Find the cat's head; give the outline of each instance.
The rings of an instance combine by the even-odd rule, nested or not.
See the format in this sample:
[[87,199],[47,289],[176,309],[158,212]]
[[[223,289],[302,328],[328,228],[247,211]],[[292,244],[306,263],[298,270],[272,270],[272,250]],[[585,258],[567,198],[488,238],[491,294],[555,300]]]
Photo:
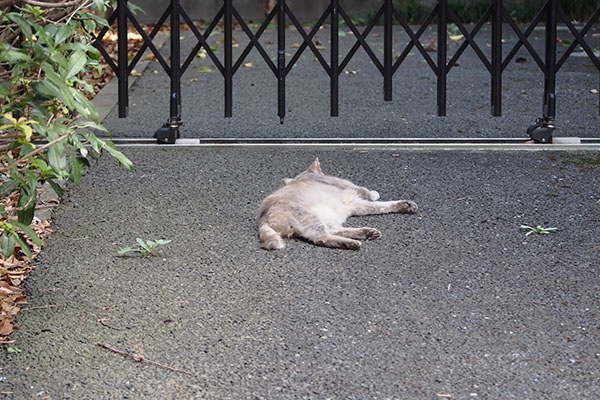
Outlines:
[[294,178],[284,178],[283,181],[284,185],[286,185],[292,182],[311,175],[324,175],[324,173],[322,172],[318,158],[314,160],[314,161],[309,167],[307,170],[301,173]]

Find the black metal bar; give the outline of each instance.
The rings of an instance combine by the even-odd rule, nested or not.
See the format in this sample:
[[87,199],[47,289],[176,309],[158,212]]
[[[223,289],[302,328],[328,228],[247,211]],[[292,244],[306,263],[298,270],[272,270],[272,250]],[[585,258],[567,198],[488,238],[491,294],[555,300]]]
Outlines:
[[330,13],[331,5],[328,6],[314,26],[308,35],[307,35],[298,19],[294,15],[286,4],[286,13],[304,40],[286,67],[286,77],[308,45],[310,48],[314,55],[329,76],[331,73],[329,66],[324,58],[315,45],[312,40],[327,18]]
[[217,14],[209,25],[204,34],[201,34],[183,8],[181,10],[180,15],[192,31],[198,40],[198,42],[189,54],[187,58],[182,65],[181,70],[181,74],[183,75],[196,56],[199,50],[203,47],[209,57],[222,75],[225,75],[224,67],[206,41],[224,14],[224,6],[222,6]]
[[232,0],[225,0],[224,17],[224,72],[225,70],[224,79],[224,83],[225,109],[224,113],[227,118],[232,117],[232,112],[233,102],[232,98],[233,78],[233,72],[232,68],[233,64],[232,57],[232,38],[233,40],[232,31]]
[[556,88],[556,71],[557,49],[557,15],[558,0],[549,0],[546,21],[546,39],[545,62],[544,97],[544,116],[555,118],[555,113],[551,105],[552,101],[550,100],[551,96],[555,96]]
[[127,34],[127,14],[128,0],[119,0],[118,3],[118,55],[118,96],[119,100],[118,113],[119,118],[126,118],[128,114],[128,69],[127,71],[128,61]]
[[[364,39],[369,35],[371,31],[379,20],[383,15],[385,6],[382,6],[375,15],[370,22],[365,28],[362,33],[362,34],[358,32],[354,26],[350,27],[352,32],[358,39],[344,58],[339,65],[339,70],[343,70],[347,65],[358,49],[363,46],[367,52],[366,48],[368,45]],[[381,65],[379,67],[383,68]]]
[[95,38],[92,44],[98,49],[113,72],[118,75],[118,67],[111,58],[107,51],[106,51],[102,45],[102,41],[104,37],[112,25],[115,21],[118,15],[118,12],[115,8],[111,13],[107,20],[107,26],[104,26],[99,33]]
[[233,67],[233,74],[235,74],[251,50],[255,47],[275,76],[278,74],[277,68],[258,40],[267,28],[277,12],[277,7],[274,7],[271,12],[255,34],[252,33],[235,8],[232,9],[234,15],[240,24],[250,41],[236,62]]
[[392,54],[393,31],[392,27],[393,21],[393,12],[394,8],[392,0],[385,0],[384,27],[384,101],[392,101],[392,83],[393,85],[392,77],[393,73]]
[[492,72],[492,67],[490,62],[483,53],[479,46],[475,41],[474,38],[477,34],[483,25],[488,19],[492,11],[493,5],[490,5],[476,24],[471,32],[467,31],[464,25],[460,21],[457,16],[451,8],[448,8],[448,13],[450,18],[455,24],[463,35],[465,39],[459,48],[454,54],[448,63],[448,67],[447,74],[452,69],[456,62],[464,52],[468,46],[470,46],[490,73]]
[[282,125],[285,117],[285,57],[285,0],[278,0],[277,7],[277,27],[278,31],[277,35],[278,39],[277,63],[278,75],[278,116]]
[[552,143],[552,134],[555,129],[556,103],[556,95],[557,49],[557,31],[558,9],[558,0],[548,0],[544,8],[546,12],[545,31],[545,47],[544,80],[543,109],[543,116],[537,119],[536,123],[528,128],[527,131],[533,141],[539,143]]
[[[366,41],[366,34],[361,35],[350,17],[346,13],[342,7],[340,7],[338,2],[338,7],[337,11],[353,34],[357,39],[374,64],[383,76],[384,72],[384,68],[381,62],[375,54],[369,45]],[[383,15],[385,7],[385,4],[381,6],[381,7],[379,12],[373,20],[375,24],[377,21],[379,16]],[[349,61],[350,53],[344,60],[345,64]]]
[[171,0],[171,56],[171,90],[170,113],[170,119],[172,124],[178,123],[178,126],[181,122],[181,87],[180,80],[181,76],[180,71],[180,27],[179,4],[179,0]]
[[586,42],[584,37],[587,32],[594,24],[600,13],[600,7],[593,15],[580,32],[575,28],[573,24],[565,13],[559,6],[557,12],[560,17],[573,35],[575,39],[557,63],[556,71],[558,72],[566,60],[572,53],[579,44],[599,71],[600,69],[600,62],[594,53],[594,52]]
[[159,30],[161,25],[166,19],[172,7],[169,7],[163,14],[163,15],[153,30],[150,36],[147,35],[130,10],[127,10],[128,18],[143,38],[144,44],[140,49],[128,67],[128,73],[131,73],[137,63],[145,51],[145,49],[149,46],[156,59],[170,76],[171,74],[169,66],[162,56],[160,52],[153,43],[152,41],[154,37]]
[[492,68],[491,79],[491,112],[493,116],[501,116],[502,110],[502,17],[502,8],[503,10],[502,0],[493,0],[492,23],[491,64]]
[[437,38],[438,42],[437,47],[437,96],[438,116],[446,116],[447,86],[447,9],[448,7],[447,0],[439,0],[438,15],[438,33]]
[[330,114],[333,118],[339,116],[339,76],[340,72],[339,65],[339,7],[338,0],[331,0],[331,36],[330,67],[331,71],[330,80]]
[[410,53],[413,47],[416,47],[432,70],[437,76],[437,66],[422,45],[419,40],[422,35],[428,28],[432,22],[436,14],[440,4],[436,4],[436,5],[419,29],[414,33],[404,18],[395,9],[394,12],[396,18],[409,36],[411,40],[408,45],[400,55],[394,64],[393,69],[394,74],[396,71]]
[[530,43],[528,38],[547,11],[548,3],[546,3],[542,9],[538,12],[529,26],[523,33],[518,26],[507,11],[507,10],[503,8],[503,14],[504,20],[508,22],[512,30],[516,33],[519,38],[518,42],[512,49],[504,60],[502,68],[504,70],[509,64],[512,59],[517,53],[520,47],[524,45],[534,60],[539,66],[541,71],[545,70],[544,62],[542,60]]

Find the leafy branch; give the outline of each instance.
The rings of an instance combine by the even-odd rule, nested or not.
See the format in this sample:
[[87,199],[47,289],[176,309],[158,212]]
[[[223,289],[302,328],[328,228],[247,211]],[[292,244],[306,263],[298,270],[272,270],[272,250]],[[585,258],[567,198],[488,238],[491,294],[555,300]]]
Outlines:
[[[0,0],[0,140],[0,180],[1,248],[4,258],[11,257],[18,243],[21,250],[30,257],[26,237],[36,246],[40,242],[33,232],[23,228],[32,223],[39,185],[47,181],[58,194],[62,194],[61,184],[67,179],[80,184],[83,169],[106,152],[116,158],[122,166],[132,171],[133,165],[113,144],[96,137],[94,132],[101,131],[108,133],[100,123],[96,108],[88,98],[94,94],[94,86],[84,80],[84,75],[90,71],[101,72],[100,53],[94,46],[94,30],[108,26],[108,22],[96,14],[105,10],[110,0],[78,0],[52,1],[28,0],[7,2]],[[7,6],[14,6],[11,12]]]

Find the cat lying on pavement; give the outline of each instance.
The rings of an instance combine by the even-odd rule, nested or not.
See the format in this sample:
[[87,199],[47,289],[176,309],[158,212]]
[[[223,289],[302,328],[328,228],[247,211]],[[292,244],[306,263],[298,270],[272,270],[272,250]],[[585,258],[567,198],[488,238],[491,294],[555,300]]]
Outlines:
[[411,200],[384,201],[380,202],[378,192],[358,186],[347,180],[323,174],[317,158],[309,168],[292,179],[286,178],[282,187],[263,200],[259,213],[259,238],[263,248],[269,250],[280,249],[284,247],[283,237],[302,238],[320,246],[356,250],[361,247],[361,242],[355,239],[367,240],[378,239],[382,236],[380,231],[369,227],[353,228],[343,227],[344,223],[349,216],[355,216],[392,213],[417,213],[417,204]]

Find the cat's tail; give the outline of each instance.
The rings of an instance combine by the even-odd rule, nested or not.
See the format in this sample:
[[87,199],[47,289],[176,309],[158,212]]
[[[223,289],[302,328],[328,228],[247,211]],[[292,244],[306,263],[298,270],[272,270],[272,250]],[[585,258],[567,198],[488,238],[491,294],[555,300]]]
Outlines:
[[272,228],[266,223],[262,223],[259,228],[259,237],[262,247],[267,250],[276,250],[284,248],[284,243],[282,237]]

